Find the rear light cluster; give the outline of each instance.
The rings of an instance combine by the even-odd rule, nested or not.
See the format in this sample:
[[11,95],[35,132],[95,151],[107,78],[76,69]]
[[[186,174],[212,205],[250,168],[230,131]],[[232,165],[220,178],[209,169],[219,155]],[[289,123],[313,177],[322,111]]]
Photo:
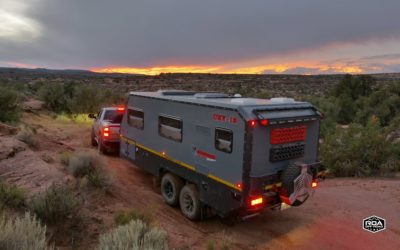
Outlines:
[[110,131],[109,127],[104,127],[103,130],[103,137],[109,137],[110,135]]
[[306,137],[306,126],[302,125],[300,126],[281,128],[277,128],[271,129],[270,136],[270,144],[276,145],[277,144],[281,144],[300,141],[304,141]]
[[248,122],[251,127],[255,127],[257,124],[258,123],[263,126],[267,126],[269,123],[270,122],[266,119],[262,119],[258,120],[251,120]]
[[250,201],[250,205],[253,207],[257,206],[262,205],[264,201],[263,197],[255,197],[257,198],[252,198]]

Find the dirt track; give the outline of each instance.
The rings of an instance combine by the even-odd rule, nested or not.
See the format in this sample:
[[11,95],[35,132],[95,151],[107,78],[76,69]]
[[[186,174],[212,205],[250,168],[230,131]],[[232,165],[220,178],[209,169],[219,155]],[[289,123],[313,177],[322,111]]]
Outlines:
[[[85,209],[90,216],[85,220],[87,237],[79,241],[81,249],[92,248],[96,245],[98,234],[105,232],[114,226],[113,217],[116,211],[137,207],[152,210],[157,224],[168,232],[171,249],[205,249],[211,240],[216,245],[221,242],[232,242],[230,249],[396,249],[400,249],[400,179],[329,179],[321,183],[314,196],[307,201],[303,206],[282,211],[266,211],[263,215],[230,227],[224,224],[216,218],[211,218],[205,221],[194,223],[185,219],[177,208],[172,208],[165,204],[153,186],[152,177],[128,162],[115,156],[101,156],[105,159],[109,168],[115,174],[115,181],[109,195],[95,191],[88,194],[89,203]],[[76,124],[55,121],[47,116],[29,114],[24,116],[24,121],[34,126],[38,126],[38,136],[41,142],[39,149],[33,151],[25,150],[25,155],[41,155],[45,153],[56,159],[60,152],[70,149],[95,151],[89,145],[89,127]],[[6,179],[19,185],[29,186],[29,175],[24,175],[27,167],[18,163],[22,153],[20,152],[13,158],[0,161],[0,178]],[[46,180],[46,184],[51,177],[56,181],[68,179],[68,174],[57,161],[49,164],[43,163],[41,176],[46,178],[38,178],[34,181]],[[362,219],[375,214],[386,219],[387,230],[374,234],[362,230]],[[68,246],[66,242],[61,241],[59,246]],[[6,137],[0,137],[0,143],[4,142]],[[14,173],[10,179],[11,164]],[[53,169],[48,171],[49,165]],[[34,186],[41,186],[37,182]]]

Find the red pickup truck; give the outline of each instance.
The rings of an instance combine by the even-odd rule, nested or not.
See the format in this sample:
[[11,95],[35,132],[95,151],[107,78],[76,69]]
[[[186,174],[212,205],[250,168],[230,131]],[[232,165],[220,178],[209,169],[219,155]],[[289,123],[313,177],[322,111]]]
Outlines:
[[89,114],[89,118],[95,119],[95,120],[92,126],[91,139],[91,144],[98,147],[98,151],[101,153],[114,152],[118,152],[120,143],[120,124],[124,115],[125,107],[106,107],[101,109],[97,115],[93,114]]

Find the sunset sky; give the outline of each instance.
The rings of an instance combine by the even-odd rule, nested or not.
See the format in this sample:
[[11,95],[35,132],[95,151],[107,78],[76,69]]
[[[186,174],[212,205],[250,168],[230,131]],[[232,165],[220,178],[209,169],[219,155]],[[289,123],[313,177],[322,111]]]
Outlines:
[[400,0],[338,0],[332,1],[310,0],[108,0],[0,0],[0,67],[16,67],[68,69],[88,69],[100,72],[113,72],[155,74],[163,72],[246,73],[319,74],[344,73],[371,73],[400,72]]

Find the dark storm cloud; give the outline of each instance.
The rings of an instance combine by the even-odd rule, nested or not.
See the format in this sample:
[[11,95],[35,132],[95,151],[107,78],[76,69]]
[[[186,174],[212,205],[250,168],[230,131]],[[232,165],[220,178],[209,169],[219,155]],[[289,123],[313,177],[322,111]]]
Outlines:
[[286,0],[255,0],[249,1],[235,0],[131,0],[105,1],[101,0],[39,0],[28,8],[25,15],[34,20],[41,26],[40,37],[29,42],[11,42],[0,37],[0,61],[17,61],[49,67],[97,67],[115,65],[143,67],[155,65],[202,64],[211,65],[284,54],[296,51],[319,48],[326,45],[346,43],[364,43],[371,40],[383,40],[400,36],[400,16],[398,12],[400,8],[400,0],[352,0],[322,1],[300,0],[296,1]]

